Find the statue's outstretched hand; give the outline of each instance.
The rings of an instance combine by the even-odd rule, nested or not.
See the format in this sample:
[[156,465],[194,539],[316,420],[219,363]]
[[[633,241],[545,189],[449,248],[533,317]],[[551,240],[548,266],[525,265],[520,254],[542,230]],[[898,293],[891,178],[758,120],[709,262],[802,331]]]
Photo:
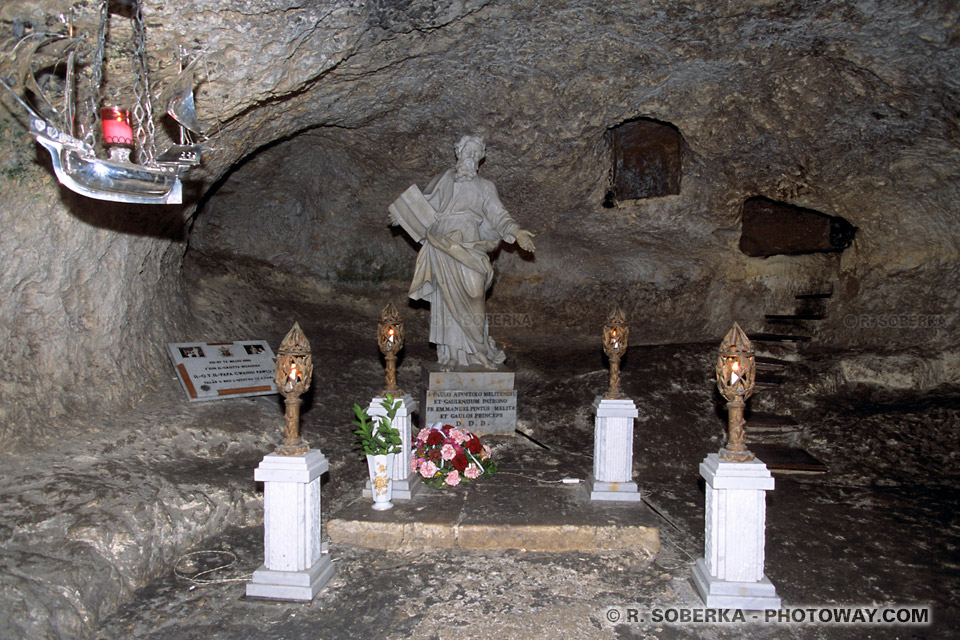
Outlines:
[[523,249],[531,253],[535,252],[535,246],[533,240],[534,235],[528,231],[520,228],[515,234],[516,243]]

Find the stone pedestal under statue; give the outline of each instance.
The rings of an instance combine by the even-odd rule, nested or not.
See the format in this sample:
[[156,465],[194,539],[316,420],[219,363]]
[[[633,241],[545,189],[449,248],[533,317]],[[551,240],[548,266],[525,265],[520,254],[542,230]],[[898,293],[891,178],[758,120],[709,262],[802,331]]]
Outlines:
[[515,375],[513,371],[501,365],[494,369],[489,369],[479,366],[460,367],[452,371],[443,371],[439,364],[431,363],[422,367],[424,397],[421,427],[428,427],[437,422],[468,430],[479,435],[513,435],[516,429],[517,393],[514,387]]
[[714,453],[707,456],[700,466],[700,473],[706,482],[705,537],[705,557],[697,560],[693,572],[694,584],[708,608],[755,610],[779,609],[782,601],[776,594],[774,586],[764,574],[765,520],[765,492],[774,489],[774,479],[764,463],[757,459],[747,462],[727,462]]
[[264,482],[264,565],[254,572],[252,579],[246,586],[246,596],[284,600],[311,601],[335,573],[335,566],[327,554],[322,553],[321,540],[321,476],[328,468],[328,461],[320,450],[309,450],[306,454],[289,456],[270,454],[265,457],[255,471],[255,480]]
[[[409,395],[393,398],[402,402],[391,424],[399,432],[403,449],[395,455],[392,480],[392,500],[410,500],[423,486],[419,475],[411,471],[412,446],[412,414],[418,410],[418,403]],[[367,414],[375,424],[379,422],[378,417],[388,415],[383,406],[384,397],[374,397],[367,409]],[[364,498],[372,498],[372,486],[369,478],[362,493]]]
[[593,473],[587,477],[587,487],[591,500],[616,501],[638,501],[642,499],[637,485],[632,476],[634,421],[639,414],[635,404],[630,398],[614,399],[598,396],[593,403],[596,417],[595,422],[595,439]]

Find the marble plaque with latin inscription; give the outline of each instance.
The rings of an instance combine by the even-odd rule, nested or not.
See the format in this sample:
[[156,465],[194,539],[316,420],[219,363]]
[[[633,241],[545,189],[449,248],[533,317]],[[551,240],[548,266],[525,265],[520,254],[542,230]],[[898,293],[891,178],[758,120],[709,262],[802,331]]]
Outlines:
[[274,382],[275,357],[269,345],[262,339],[230,342],[206,342],[168,343],[169,353],[179,380],[188,400],[192,402],[227,398],[273,394],[278,392]]
[[513,434],[516,428],[517,393],[514,387],[514,372],[503,367],[493,370],[476,367],[447,372],[441,370],[438,365],[432,363],[423,367],[423,381],[424,395],[422,407],[423,415],[422,427],[438,422],[464,428],[478,434]]

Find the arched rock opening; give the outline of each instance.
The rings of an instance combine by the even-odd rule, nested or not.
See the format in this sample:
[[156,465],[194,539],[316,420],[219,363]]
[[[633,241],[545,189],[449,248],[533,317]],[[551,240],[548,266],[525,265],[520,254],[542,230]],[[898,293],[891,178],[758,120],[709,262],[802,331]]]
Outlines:
[[616,201],[658,197],[680,194],[682,171],[682,157],[683,137],[675,125],[642,118],[623,123],[608,130],[605,136],[610,145],[612,158],[611,189],[605,198],[605,206],[612,207]]

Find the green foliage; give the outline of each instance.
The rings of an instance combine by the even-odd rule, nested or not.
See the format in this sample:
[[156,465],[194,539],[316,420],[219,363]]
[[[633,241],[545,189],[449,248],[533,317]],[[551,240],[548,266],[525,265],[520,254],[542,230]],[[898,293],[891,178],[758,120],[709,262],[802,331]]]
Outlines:
[[353,423],[357,428],[354,432],[359,447],[365,455],[378,455],[398,453],[403,449],[399,431],[391,425],[401,405],[401,400],[394,400],[388,393],[381,405],[387,412],[387,416],[377,416],[377,424],[370,420],[366,410],[354,403],[353,410],[356,416]]

